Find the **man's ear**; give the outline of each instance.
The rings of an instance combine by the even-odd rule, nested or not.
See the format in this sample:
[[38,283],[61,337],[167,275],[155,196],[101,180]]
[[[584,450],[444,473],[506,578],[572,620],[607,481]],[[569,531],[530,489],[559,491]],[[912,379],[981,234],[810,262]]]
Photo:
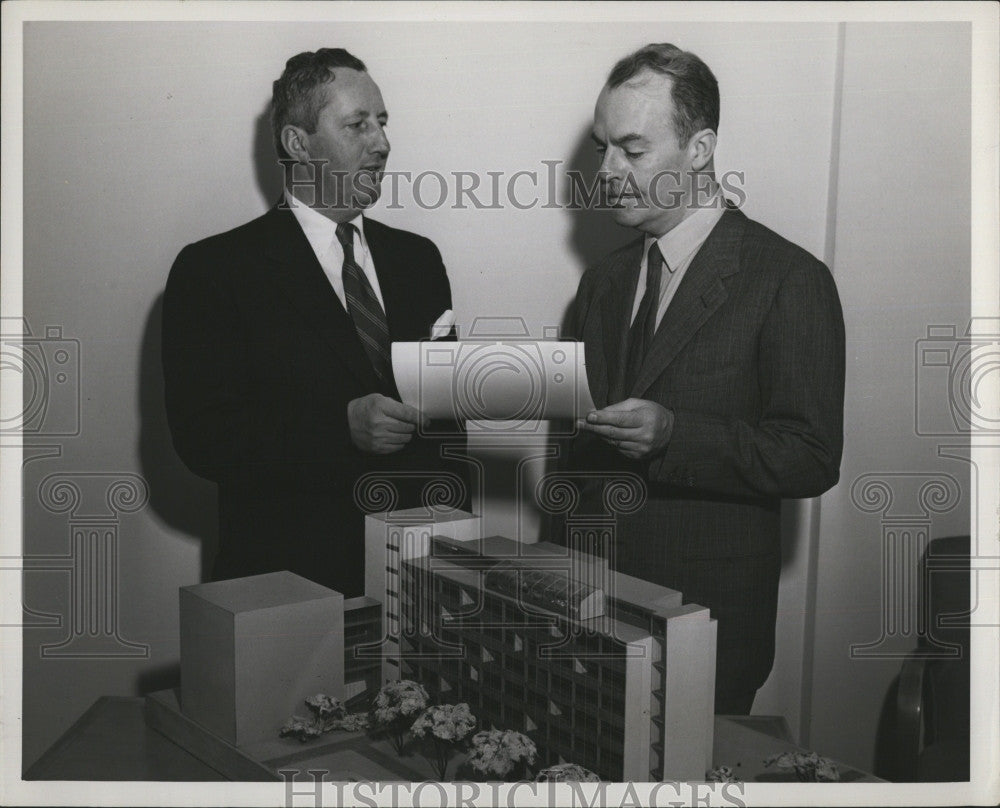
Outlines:
[[301,163],[306,163],[310,158],[308,147],[308,134],[300,127],[290,124],[286,124],[282,129],[280,135],[280,141],[286,153],[292,158]]
[[703,129],[693,135],[689,141],[687,149],[693,170],[698,171],[702,170],[712,161],[716,144],[716,133],[710,129]]

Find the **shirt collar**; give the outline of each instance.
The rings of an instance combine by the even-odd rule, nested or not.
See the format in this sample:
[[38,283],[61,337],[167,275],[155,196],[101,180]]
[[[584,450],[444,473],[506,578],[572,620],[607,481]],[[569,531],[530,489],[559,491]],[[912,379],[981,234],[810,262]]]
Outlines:
[[[314,252],[318,258],[323,256],[337,240],[336,235],[337,224],[325,216],[300,201],[286,189],[284,193],[285,200],[302,229]],[[367,252],[367,244],[365,239],[363,223],[363,214],[359,214],[347,223],[355,226],[360,238],[363,249]]]
[[[699,208],[672,229],[657,239],[663,259],[672,272],[684,263],[705,241],[725,211],[724,199],[719,191],[706,204]],[[645,249],[646,253],[654,240],[652,236],[646,236]]]

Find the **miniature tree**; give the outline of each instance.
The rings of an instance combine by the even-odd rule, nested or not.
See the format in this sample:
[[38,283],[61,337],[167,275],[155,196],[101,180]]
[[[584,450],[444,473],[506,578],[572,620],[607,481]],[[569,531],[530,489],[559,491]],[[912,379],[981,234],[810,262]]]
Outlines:
[[460,703],[456,705],[446,704],[427,708],[411,726],[410,731],[415,736],[430,741],[433,756],[428,758],[434,768],[439,780],[445,780],[448,762],[455,750],[459,748],[475,727],[476,719],[472,714],[467,703]]
[[562,763],[553,765],[540,770],[536,776],[536,782],[600,782],[598,775],[582,766],[572,763]]
[[708,782],[729,783],[739,783],[743,782],[734,774],[732,767],[723,765],[706,772],[706,779]]
[[327,732],[338,729],[350,731],[356,731],[367,727],[367,717],[362,714],[347,714],[344,705],[337,699],[321,693],[304,699],[312,714],[307,717],[293,715],[280,730],[280,737],[292,736],[304,743],[314,739]]
[[468,762],[471,767],[486,777],[494,776],[499,779],[506,779],[514,772],[513,780],[527,779],[528,767],[534,764],[537,751],[533,741],[521,733],[511,730],[500,730],[492,729],[479,732],[473,737]]
[[400,680],[388,683],[381,688],[374,701],[370,716],[371,727],[378,733],[387,735],[392,743],[397,754],[401,754],[405,743],[405,736],[415,719],[428,705],[428,695],[422,684],[409,680]]
[[794,771],[797,780],[803,782],[834,782],[840,780],[838,768],[831,760],[820,757],[816,752],[787,752],[771,756],[763,762],[766,767],[774,766],[779,769]]

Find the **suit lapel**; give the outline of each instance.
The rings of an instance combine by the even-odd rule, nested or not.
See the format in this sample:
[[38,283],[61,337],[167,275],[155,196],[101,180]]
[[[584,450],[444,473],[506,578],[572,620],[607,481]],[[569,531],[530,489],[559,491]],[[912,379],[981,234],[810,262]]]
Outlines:
[[[615,266],[607,273],[604,288],[597,293],[601,295],[601,316],[607,384],[607,404],[623,399],[624,378],[630,322],[640,267],[643,240],[639,239],[622,252]],[[602,405],[596,399],[595,404]]]
[[642,397],[664,370],[726,299],[727,293],[723,279],[739,270],[739,252],[745,225],[745,216],[737,210],[730,209],[725,212],[690,264],[657,330],[632,389],[626,392],[628,397]]
[[301,228],[289,209],[273,208],[267,215],[268,234],[264,253],[271,269],[265,274],[274,289],[288,300],[301,314],[305,325],[315,331],[364,385],[375,390],[379,384],[355,329],[353,322],[334,291]]
[[383,225],[366,217],[364,221],[365,237],[372,258],[379,284],[392,341],[403,341],[402,334],[407,330],[403,327],[405,318],[413,307],[406,302],[408,279],[402,276],[406,268],[399,260],[398,252],[393,250],[387,242],[387,231]]

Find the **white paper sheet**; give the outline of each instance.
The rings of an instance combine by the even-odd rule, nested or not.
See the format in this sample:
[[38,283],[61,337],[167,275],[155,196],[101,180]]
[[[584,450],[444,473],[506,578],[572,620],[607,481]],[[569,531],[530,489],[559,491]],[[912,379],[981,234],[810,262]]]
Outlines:
[[416,408],[430,418],[461,421],[476,420],[529,421],[583,417],[594,408],[586,373],[584,345],[580,342],[512,340],[508,341],[398,342],[392,344],[392,361],[396,384],[403,402]]

